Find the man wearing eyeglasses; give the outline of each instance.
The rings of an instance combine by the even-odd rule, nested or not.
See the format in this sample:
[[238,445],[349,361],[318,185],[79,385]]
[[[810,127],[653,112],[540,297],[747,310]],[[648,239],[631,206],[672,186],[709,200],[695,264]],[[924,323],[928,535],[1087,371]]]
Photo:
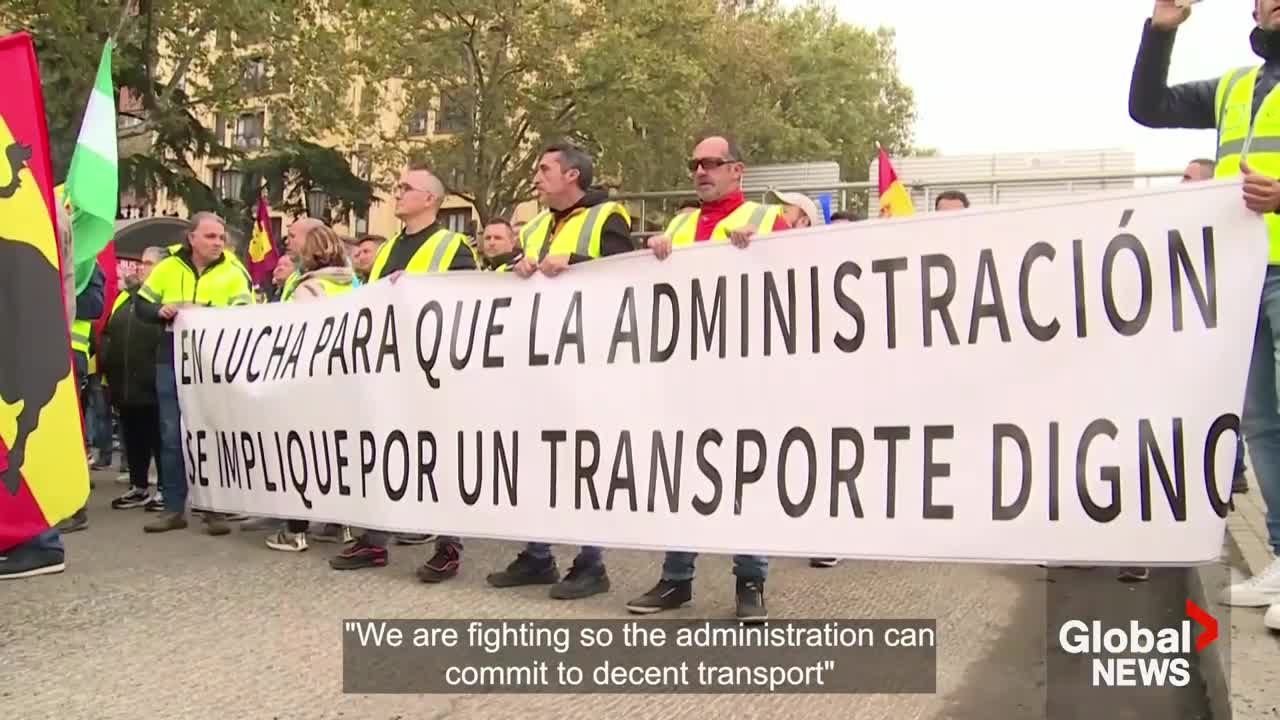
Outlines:
[[[478,269],[478,265],[470,244],[464,235],[452,231],[438,222],[438,216],[446,194],[443,183],[424,165],[413,163],[402,173],[396,188],[395,214],[403,224],[403,232],[379,248],[369,274],[370,284],[387,277],[393,282],[404,273],[414,274]],[[330,560],[333,569],[346,570],[386,566],[388,559],[387,545],[391,534],[379,531],[367,531],[355,544]],[[430,535],[397,535],[399,544],[420,544],[430,541]],[[437,546],[437,556],[449,549],[442,544]]]
[[696,210],[675,216],[663,234],[650,238],[648,246],[660,260],[666,258],[674,247],[709,241],[727,241],[732,230],[749,227],[756,235],[790,228],[778,207],[747,201],[740,187],[745,168],[741,152],[733,141],[723,136],[708,136],[697,144],[688,165],[700,204]]
[[[736,236],[735,245],[746,247],[741,238],[789,229],[780,207],[746,201],[740,186],[745,167],[735,143],[723,136],[710,136],[698,143],[689,164],[695,191],[700,201],[699,209],[675,216],[664,234],[650,238],[649,245],[658,259],[666,259],[674,248],[698,242],[729,242],[731,234]],[[659,582],[645,594],[628,602],[626,608],[635,614],[650,614],[678,608],[691,601],[697,553],[669,551],[665,557]],[[764,598],[764,587],[769,562],[766,557],[740,554],[733,557],[733,571],[736,578],[736,617],[744,623],[761,623],[768,619]]]

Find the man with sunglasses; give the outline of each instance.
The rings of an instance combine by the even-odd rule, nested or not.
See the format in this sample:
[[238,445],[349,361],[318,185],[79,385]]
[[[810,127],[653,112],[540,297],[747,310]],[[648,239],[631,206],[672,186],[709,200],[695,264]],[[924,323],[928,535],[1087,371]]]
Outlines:
[[745,227],[759,234],[790,228],[778,207],[746,201],[741,186],[745,167],[740,150],[733,141],[724,136],[712,135],[697,144],[688,165],[700,204],[696,210],[676,215],[663,234],[650,238],[648,246],[660,260],[666,258],[674,247],[707,241],[727,241],[732,230]]
[[[748,237],[789,229],[780,207],[746,201],[740,186],[745,167],[735,143],[723,136],[710,136],[698,143],[689,164],[696,194],[701,202],[697,210],[675,216],[664,234],[650,238],[649,247],[660,260],[670,256],[672,248],[699,242],[729,242],[731,234]],[[691,601],[697,552],[667,551],[659,582],[645,594],[628,602],[626,606],[631,613],[649,614],[678,608]],[[762,556],[740,554],[732,557],[736,579],[736,617],[744,623],[762,623],[768,619],[764,598],[764,584],[767,576],[768,560]],[[736,246],[745,247],[745,242],[737,241]]]
[[[446,195],[444,185],[425,165],[412,163],[402,174],[396,187],[395,215],[403,224],[402,232],[379,248],[369,274],[370,284],[386,277],[393,281],[405,273],[415,274],[479,269],[471,246],[466,237],[438,223],[438,216]],[[331,567],[338,570],[348,570],[386,566],[388,559],[387,545],[391,534],[379,531],[366,531],[353,545],[330,560]],[[449,541],[437,542],[435,556],[426,562],[428,568],[455,561],[456,554]],[[428,535],[397,535],[400,544],[420,544],[431,540]]]

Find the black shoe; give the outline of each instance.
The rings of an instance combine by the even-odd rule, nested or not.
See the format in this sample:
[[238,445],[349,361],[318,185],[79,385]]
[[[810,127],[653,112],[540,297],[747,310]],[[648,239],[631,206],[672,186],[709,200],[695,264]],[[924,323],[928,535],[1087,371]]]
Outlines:
[[361,537],[352,546],[330,559],[330,566],[336,570],[350,570],[385,566],[388,561],[388,553],[386,548],[368,543]]
[[87,529],[89,524],[87,516],[87,510],[82,508],[70,517],[57,524],[58,531],[63,534],[71,533]]
[[581,599],[606,592],[611,588],[605,565],[601,563],[587,566],[579,566],[576,561],[564,578],[550,589],[550,598],[566,600]]
[[111,502],[112,509],[131,509],[146,506],[150,500],[150,493],[145,489],[133,488]]
[[9,549],[8,554],[0,554],[0,580],[9,579],[16,579],[63,572],[65,570],[64,553],[56,550],[26,548],[20,547]]
[[152,513],[165,511],[164,504],[161,492],[157,491],[143,507],[145,512]]
[[559,581],[559,574],[554,558],[536,559],[521,551],[517,557],[505,570],[489,574],[486,579],[491,586],[501,588],[515,587],[531,585],[553,585]]
[[444,543],[437,546],[434,555],[418,569],[417,576],[424,583],[438,583],[456,576],[460,567],[461,555],[461,547],[454,543]]
[[839,560],[835,558],[811,558],[809,564],[811,568],[829,568],[834,567],[838,564]]
[[627,610],[636,614],[651,614],[679,608],[691,601],[692,597],[692,580],[660,580],[652,589],[643,595],[630,601],[626,605]]
[[742,622],[748,624],[756,624],[769,620],[764,597],[764,581],[757,579],[747,579],[739,578],[737,582],[736,595],[736,617]]

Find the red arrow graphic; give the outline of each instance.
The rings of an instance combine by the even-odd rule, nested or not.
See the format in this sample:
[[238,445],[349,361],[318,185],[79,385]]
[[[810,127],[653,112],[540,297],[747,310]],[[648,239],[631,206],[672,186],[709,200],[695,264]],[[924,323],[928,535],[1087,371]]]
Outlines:
[[1218,637],[1218,621],[1188,598],[1186,604],[1186,612],[1189,617],[1205,628],[1196,638],[1196,651],[1200,652]]

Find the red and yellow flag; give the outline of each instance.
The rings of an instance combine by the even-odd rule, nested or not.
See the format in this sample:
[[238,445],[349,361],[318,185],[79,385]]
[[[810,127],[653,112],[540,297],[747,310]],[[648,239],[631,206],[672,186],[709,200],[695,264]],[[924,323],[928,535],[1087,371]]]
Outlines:
[[259,196],[255,212],[255,221],[248,249],[248,269],[254,286],[265,286],[269,284],[274,270],[279,260],[275,238],[272,236],[269,211],[265,198]]
[[878,147],[878,182],[880,209],[880,217],[913,215],[914,211],[910,195],[898,177],[883,147]]
[[83,505],[88,495],[88,474],[71,355],[54,212],[54,197],[44,106],[31,36],[20,33],[0,38],[0,66],[6,69],[6,91],[0,94],[0,551],[12,547],[70,516]]

